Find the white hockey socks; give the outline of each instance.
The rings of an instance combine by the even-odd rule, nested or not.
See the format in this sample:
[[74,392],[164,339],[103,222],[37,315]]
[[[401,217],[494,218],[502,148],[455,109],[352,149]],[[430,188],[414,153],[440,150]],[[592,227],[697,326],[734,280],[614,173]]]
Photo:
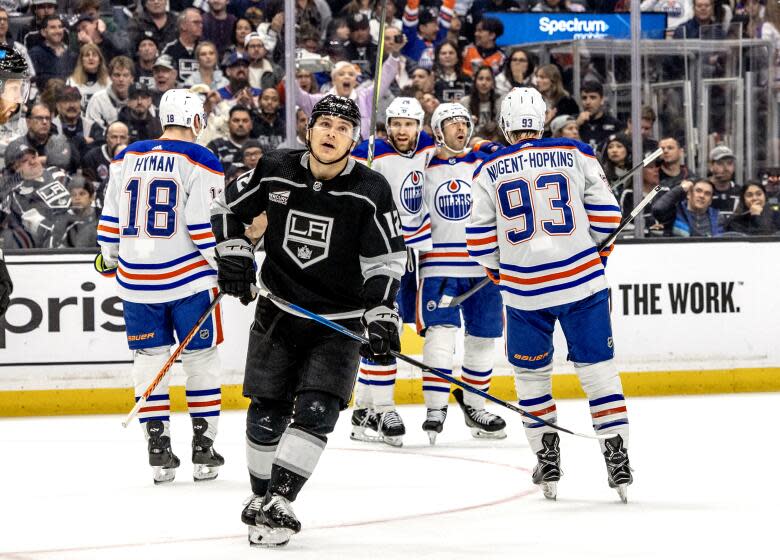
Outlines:
[[[624,398],[621,380],[613,359],[593,364],[574,364],[584,391],[588,397],[594,430],[598,434],[608,434],[613,433],[622,437],[624,446],[627,450],[629,446],[629,429],[626,403]],[[606,450],[603,439],[601,443],[602,453]]]
[[279,493],[291,501],[295,500],[298,493],[312,474],[326,445],[326,440],[294,426],[288,426],[280,440],[273,461],[269,489],[270,493]]
[[[473,336],[466,334],[464,341],[464,356],[462,370],[462,381],[474,388],[485,392],[489,390],[492,374],[492,369],[494,361],[494,339]],[[470,392],[464,390],[464,404],[476,409],[485,409],[485,398]]]
[[[452,375],[455,346],[458,328],[450,326],[433,326],[426,329],[423,350],[423,362],[427,365]],[[422,387],[425,404],[428,409],[440,409],[447,406],[450,390],[450,382],[427,372],[423,372],[423,382]]]
[[356,409],[371,409],[373,406],[372,395],[370,387],[370,381],[369,377],[372,371],[364,369],[363,359],[361,359],[359,366],[355,390],[354,405]]
[[[515,384],[520,408],[526,412],[550,422],[557,422],[557,411],[555,401],[552,396],[551,384],[552,363],[547,366],[534,370],[512,366],[515,373]],[[530,446],[533,452],[537,453],[543,449],[542,438],[544,433],[554,431],[544,424],[523,416],[524,429]]]
[[221,386],[219,378],[220,368],[220,363],[216,346],[206,349],[182,352],[183,367],[187,376],[186,383],[186,397],[188,409],[191,418],[204,418],[208,423],[208,428],[204,435],[214,442],[218,429],[218,423],[221,407]]
[[360,366],[360,372],[368,384],[371,396],[371,400],[374,409],[378,412],[384,412],[395,408],[394,392],[397,373],[397,364],[394,358],[390,365],[382,365],[361,357]]
[[[165,364],[169,357],[169,347],[156,347],[135,351],[132,372],[135,396],[137,402],[144,393],[149,385]],[[169,377],[165,376],[160,382],[139,410],[138,415],[145,437],[148,437],[144,424],[150,421],[158,420],[163,422],[164,428],[164,435],[169,436],[170,407],[169,386]]]

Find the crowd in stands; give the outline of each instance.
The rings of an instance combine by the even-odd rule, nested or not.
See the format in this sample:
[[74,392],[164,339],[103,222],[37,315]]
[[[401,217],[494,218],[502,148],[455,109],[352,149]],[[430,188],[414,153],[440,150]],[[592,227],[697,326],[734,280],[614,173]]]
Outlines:
[[[250,168],[270,149],[304,147],[307,115],[314,103],[329,91],[356,99],[363,115],[362,136],[368,136],[375,83],[381,0],[295,0],[298,59],[295,75],[296,137],[285,139],[284,0],[4,0],[0,1],[0,36],[29,60],[33,84],[30,100],[0,132],[3,175],[0,184],[0,245],[6,249],[96,246],[95,223],[100,213],[112,158],[133,141],[158,137],[162,133],[156,110],[163,92],[183,86],[203,96],[209,123],[198,141],[219,156],[228,181]],[[383,133],[384,108],[397,96],[415,96],[421,101],[428,118],[440,102],[460,102],[470,110],[475,124],[475,140],[505,141],[496,125],[503,96],[515,86],[536,87],[549,104],[545,136],[576,139],[590,145],[603,164],[609,183],[618,182],[632,168],[631,123],[621,122],[607,102],[599,68],[589,67],[575,96],[571,57],[557,55],[550,64],[542,64],[534,51],[521,45],[499,48],[496,43],[505,31],[501,20],[484,14],[491,12],[621,12],[629,9],[627,0],[388,0],[379,106],[379,134]],[[764,169],[762,177],[735,184],[736,157],[730,146],[718,144],[709,153],[708,176],[699,176],[686,165],[686,147],[679,136],[652,138],[657,115],[647,106],[641,112],[642,153],[662,148],[663,156],[642,171],[642,192],[661,184],[664,190],[644,215],[645,236],[715,237],[730,234],[772,234],[780,230],[780,169]],[[667,11],[669,40],[699,38],[707,29],[707,38],[721,39],[735,36],[769,39],[780,57],[780,2],[759,0],[643,0],[643,11]],[[635,186],[629,178],[614,191],[626,212],[633,207]]]

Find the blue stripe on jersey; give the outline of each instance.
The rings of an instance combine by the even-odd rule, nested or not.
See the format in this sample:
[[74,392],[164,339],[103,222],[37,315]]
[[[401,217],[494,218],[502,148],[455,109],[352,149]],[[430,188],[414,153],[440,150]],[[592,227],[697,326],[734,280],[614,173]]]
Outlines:
[[423,390],[426,391],[430,391],[447,393],[451,392],[449,387],[444,388],[446,387],[433,386],[423,385]]
[[598,277],[604,275],[604,269],[596,271],[576,280],[566,283],[533,290],[519,290],[503,284],[499,286],[501,290],[507,291],[516,295],[525,296],[534,296],[563,290],[578,286]]
[[628,425],[628,419],[622,419],[618,420],[604,424],[594,426],[594,430],[602,430],[620,425]]
[[599,227],[591,225],[590,228],[591,229],[599,233],[603,233],[608,234],[613,233],[617,228],[617,226],[611,229]]
[[482,372],[481,372],[467,368],[463,366],[462,367],[462,371],[473,377],[486,377],[491,375],[492,373],[492,369]]
[[220,411],[213,411],[209,412],[192,412],[190,413],[190,417],[194,418],[198,418],[211,417],[218,416],[220,415]]
[[194,231],[206,229],[210,229],[212,224],[208,223],[203,223],[201,224],[191,224],[193,225],[188,224],[187,226],[190,231]]
[[432,236],[429,234],[419,237],[417,237],[411,236],[413,237],[404,241],[408,244],[413,243],[418,243],[422,241],[432,238],[431,237]]
[[163,416],[159,416],[149,417],[139,418],[139,423],[146,423],[152,421],[168,421],[170,417],[168,416],[170,415],[165,415]]
[[500,268],[512,271],[524,273],[530,273],[557,268],[571,264],[584,257],[598,252],[596,247],[591,247],[566,259],[529,267],[524,267],[502,263],[499,264]]
[[378,386],[389,386],[394,384],[396,380],[393,379],[384,381],[378,380],[367,380],[367,384],[369,385]]
[[119,238],[111,238],[100,235],[98,235],[96,240],[106,243],[118,244],[119,242]]
[[481,264],[474,262],[468,262],[446,261],[432,261],[419,264],[420,268],[430,267],[445,266],[463,267],[470,266],[482,266]]
[[616,212],[621,213],[621,209],[619,206],[609,205],[599,205],[589,204],[585,203],[583,207],[587,210],[600,211],[612,211]]
[[165,284],[157,284],[151,285],[147,284],[143,285],[136,285],[125,283],[117,274],[117,281],[121,287],[131,290],[144,291],[160,291],[172,289],[186,284],[203,277],[208,276],[216,276],[217,272],[212,269],[204,270],[192,275],[171,283]]
[[497,246],[496,248],[479,250],[475,250],[469,249],[468,252],[470,256],[481,256],[493,253],[497,250]]
[[589,401],[589,406],[597,406],[602,404],[624,400],[624,395],[620,394],[613,394],[603,397],[602,397]]
[[466,233],[469,234],[488,233],[486,232],[496,231],[496,226],[466,226]]
[[117,217],[109,216],[104,214],[100,216],[100,220],[118,224],[119,222],[119,218]]
[[162,269],[171,267],[201,255],[196,251],[173,260],[164,263],[142,264],[130,263],[125,261],[119,256],[119,262],[128,269]]
[[519,400],[518,402],[520,406],[534,406],[552,400],[552,397],[549,393],[540,397],[524,400]]
[[192,161],[216,173],[223,174],[224,170],[218,158],[209,150],[203,146],[190,142],[175,140],[156,140],[143,140],[132,143],[115,157],[113,162],[118,162],[122,160],[127,153],[148,153],[152,154],[160,150],[167,152],[171,152],[183,155]]
[[196,244],[199,250],[202,250],[214,247],[218,244],[215,242],[210,242],[212,243],[200,244]]
[[433,243],[433,247],[435,248],[440,247],[453,247],[462,248],[467,246],[467,244],[465,243]]
[[197,390],[186,390],[185,392],[186,396],[199,396],[218,395],[222,393],[220,387],[215,389]]

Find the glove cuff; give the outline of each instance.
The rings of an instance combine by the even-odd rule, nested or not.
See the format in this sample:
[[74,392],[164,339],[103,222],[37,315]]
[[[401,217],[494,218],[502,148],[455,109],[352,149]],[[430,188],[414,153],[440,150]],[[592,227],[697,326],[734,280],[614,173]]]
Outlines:
[[247,258],[254,261],[254,253],[252,245],[246,240],[242,238],[237,238],[233,239],[229,239],[221,242],[216,246],[216,255],[221,258],[230,257],[240,257]]
[[390,322],[396,324],[399,329],[401,328],[401,321],[397,310],[385,305],[380,305],[366,310],[362,319],[365,325],[377,321]]

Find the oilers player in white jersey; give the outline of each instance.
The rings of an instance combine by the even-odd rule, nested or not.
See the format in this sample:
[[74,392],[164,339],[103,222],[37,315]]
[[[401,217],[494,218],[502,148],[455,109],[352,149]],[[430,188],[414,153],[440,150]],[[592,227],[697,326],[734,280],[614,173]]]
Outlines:
[[[417,302],[417,330],[425,338],[423,354],[425,364],[452,374],[457,334],[462,324],[461,315],[465,324],[464,354],[461,380],[477,389],[487,391],[491,382],[495,340],[503,335],[503,308],[500,292],[496,284],[489,284],[455,307],[440,307],[442,296],[455,297],[466,292],[486,277],[484,268],[470,257],[467,251],[465,230],[471,210],[471,184],[474,171],[488,155],[468,148],[474,127],[470,113],[463,105],[456,103],[439,104],[432,116],[431,123],[437,147],[436,153],[425,172],[424,201],[431,215],[432,249],[421,253],[419,268],[420,283]],[[485,410],[485,398],[456,388],[454,393],[475,438],[505,438],[505,420]],[[423,392],[427,413],[423,426],[432,445],[441,431],[446,417],[450,385],[448,381],[423,372]]]
[[[112,160],[104,208],[98,227],[98,241],[102,249],[96,260],[96,268],[106,275],[115,275],[123,308],[129,347],[134,353],[132,372],[137,400],[168,359],[175,338],[183,339],[210,305],[217,293],[217,274],[214,250],[216,244],[210,222],[210,202],[224,187],[223,170],[219,161],[210,151],[193,142],[206,125],[206,117],[202,103],[197,95],[181,88],[165,92],[160,103],[160,117],[164,133],[159,139],[134,142]],[[181,354],[186,376],[186,397],[193,428],[192,458],[195,481],[215,478],[224,460],[213,448],[222,401],[217,346],[222,340],[220,310],[218,305]],[[167,375],[139,411],[139,419],[148,443],[149,461],[154,471],[154,483],[172,481],[180,462],[170,447],[170,402]]]
[[[616,488],[623,502],[632,479],[628,456],[628,420],[621,382],[613,358],[614,354],[605,266],[608,249],[600,254],[597,246],[620,224],[621,212],[591,147],[569,139],[541,139],[546,109],[541,93],[531,88],[515,88],[503,99],[499,125],[511,145],[491,155],[474,174],[472,216],[467,231],[468,254],[492,271],[491,276],[498,279],[506,310],[506,352],[514,371],[520,407],[534,416],[556,423],[556,405],[552,396],[551,383],[554,325],[559,321],[568,343],[568,359],[572,361],[589,401],[594,430],[599,434],[615,434],[601,443],[610,487]],[[555,499],[561,472],[558,434],[539,422],[523,422],[528,440],[539,461],[532,476],[547,498]]]
[[[397,300],[400,316],[404,323],[414,323],[417,281],[411,249],[423,250],[431,248],[430,215],[423,201],[423,188],[425,169],[434,152],[433,139],[423,131],[424,111],[416,98],[400,97],[393,100],[386,111],[387,140],[377,138],[371,168],[385,177],[392,188],[394,201],[399,213],[405,243],[409,253],[406,273],[402,278]],[[401,446],[405,427],[395,407],[394,392],[397,370],[396,358],[388,355],[380,361],[367,357],[361,358],[352,421],[352,439],[364,441],[382,441],[394,446]],[[368,141],[364,141],[353,150],[352,157],[362,163],[368,163]],[[376,437],[366,433],[367,428],[377,432]]]

